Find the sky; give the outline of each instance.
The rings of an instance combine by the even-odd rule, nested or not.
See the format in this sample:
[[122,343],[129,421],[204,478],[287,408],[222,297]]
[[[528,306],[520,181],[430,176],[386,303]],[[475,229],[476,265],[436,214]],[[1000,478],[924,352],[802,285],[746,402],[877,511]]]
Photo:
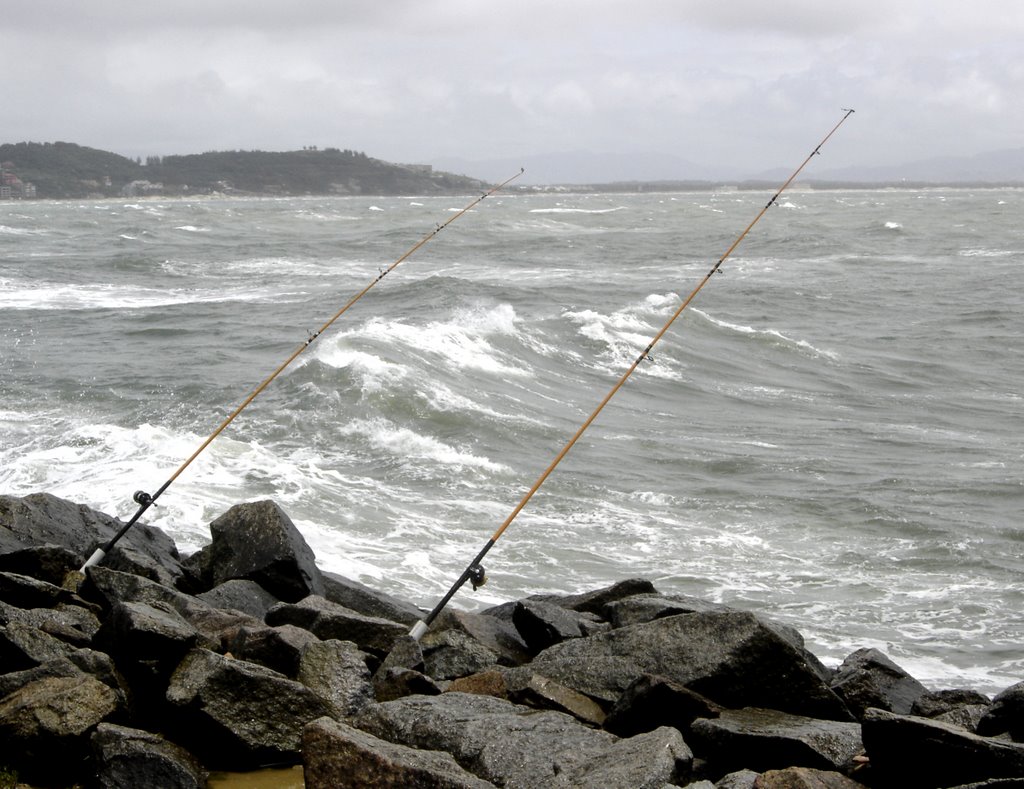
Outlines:
[[842,116],[842,107],[857,111],[826,149],[830,167],[871,166],[1024,147],[1024,3],[1012,0],[489,0],[3,0],[0,10],[0,44],[6,75],[0,82],[0,142],[72,142],[135,157],[236,149],[293,150],[312,145],[362,151],[371,156],[399,163],[478,162],[574,153],[678,157],[704,166],[757,171],[798,163]]

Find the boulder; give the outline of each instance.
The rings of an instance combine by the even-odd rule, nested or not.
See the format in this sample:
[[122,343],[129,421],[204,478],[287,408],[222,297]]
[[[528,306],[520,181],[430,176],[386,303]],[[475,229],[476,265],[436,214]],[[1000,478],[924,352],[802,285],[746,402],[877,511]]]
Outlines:
[[324,597],[330,601],[367,616],[395,621],[410,627],[424,617],[424,612],[411,604],[380,591],[375,590],[357,581],[332,573],[322,573],[325,587]]
[[605,613],[614,628],[625,627],[679,614],[718,611],[736,610],[724,605],[685,595],[640,594],[610,603],[605,606]]
[[235,658],[257,663],[279,672],[291,678],[296,677],[304,649],[320,640],[307,630],[291,625],[273,626],[241,626],[226,643],[226,651]]
[[724,776],[714,785],[714,789],[753,789],[756,781],[759,777],[759,773],[747,769],[743,769],[728,774]]
[[552,785],[593,789],[657,789],[683,781],[690,773],[694,755],[684,741],[679,731],[670,727],[661,727],[652,731],[617,741],[599,755],[590,759],[578,769]]
[[[107,543],[124,526],[121,521],[82,505],[76,504],[46,493],[36,493],[24,497],[0,496],[0,535],[5,536],[0,546],[4,552],[37,546],[58,546],[72,553],[79,567],[98,548]],[[175,543],[160,530],[142,523],[136,523],[103,561],[107,567],[128,570],[165,584],[173,585],[184,575]]]
[[794,767],[785,769],[768,771],[759,776],[753,785],[754,789],[864,789],[864,785],[838,772],[821,770],[803,767]]
[[350,642],[334,640],[322,641],[317,640],[306,645],[300,656],[296,679],[328,704],[334,716],[339,718],[355,714],[375,700],[370,672],[366,664],[367,655]]
[[460,767],[450,754],[438,751],[425,750],[391,743],[337,721],[325,717],[310,723],[303,731],[302,746],[305,789],[405,789],[412,786],[421,789],[493,789],[494,784],[478,778]]
[[1004,733],[1008,733],[1012,739],[1018,742],[1024,742],[1024,682],[1020,682],[999,693],[988,707],[979,721],[977,729],[978,734],[991,736]]
[[823,720],[788,714],[774,710],[748,708],[737,710],[722,710],[717,718],[696,720],[690,729],[694,747],[721,772],[730,772],[746,768],[761,771],[795,766],[834,771],[852,769],[854,757],[863,750],[859,725],[855,723]]
[[735,708],[753,706],[776,709],[798,715],[838,720],[853,719],[843,703],[827,686],[818,673],[818,661],[748,613],[737,611],[716,611],[672,616],[558,644],[539,654],[531,664],[534,670],[596,699],[613,705],[632,682],[645,674],[661,675],[722,705]]
[[925,687],[877,649],[870,648],[858,650],[845,659],[836,671],[830,685],[833,691],[843,699],[850,710],[859,717],[869,708],[877,708],[900,714],[910,714],[915,702],[928,692]]
[[268,625],[276,626],[286,624],[291,624],[308,630],[322,640],[346,640],[357,644],[360,648],[382,654],[387,653],[396,639],[407,634],[405,626],[393,621],[367,616],[314,595],[305,598],[297,603],[282,603],[272,608],[267,614],[265,620]]
[[866,712],[862,721],[862,737],[871,765],[872,782],[885,786],[908,786],[949,787],[996,778],[1024,777],[1024,745],[976,735],[956,726],[925,718],[900,715],[881,710],[871,709]]
[[93,734],[91,740],[94,757],[96,779],[104,789],[137,789],[142,786],[163,789],[205,789],[208,776],[199,763],[185,750],[156,734],[107,723],[100,723]]
[[520,666],[531,658],[530,650],[517,629],[511,621],[498,617],[459,611],[445,611],[439,616],[430,629],[421,639],[425,652],[432,646],[444,640],[446,632],[454,631],[464,634],[495,655],[496,663],[506,666]]
[[29,683],[0,700],[0,742],[4,742],[4,758],[8,766],[15,768],[24,779],[45,784],[72,784],[82,772],[89,753],[88,738],[94,728],[104,721],[112,719],[120,712],[116,693],[106,685],[90,677],[46,677]]
[[11,620],[6,626],[0,626],[0,664],[5,672],[24,670],[69,654],[74,648],[35,627]]
[[588,635],[587,628],[593,615],[570,610],[555,604],[529,600],[517,602],[512,612],[512,622],[528,648],[530,655],[535,655],[548,647],[571,638],[577,638]]
[[298,759],[302,728],[308,723],[331,712],[330,706],[310,689],[272,670],[246,661],[236,660],[202,649],[197,649],[187,655],[172,676],[167,692],[167,700],[177,711],[177,729],[181,741],[211,768],[250,770],[269,763],[295,763]]
[[686,733],[695,719],[717,717],[723,707],[677,683],[663,677],[644,674],[635,680],[621,695],[604,721],[604,728],[619,736],[628,737],[663,726],[671,726]]
[[949,689],[927,692],[917,699],[912,707],[911,714],[922,717],[935,717],[962,707],[989,706],[992,700],[988,697],[976,691],[967,689]]
[[645,579],[628,579],[604,588],[575,595],[533,595],[527,600],[547,603],[551,603],[575,611],[584,611],[606,617],[605,607],[611,603],[638,595],[656,595],[657,591],[651,582]]
[[285,512],[274,502],[266,500],[235,505],[210,524],[212,542],[186,560],[186,566],[198,579],[201,589],[206,590],[233,579],[248,579],[256,582],[272,595],[285,602],[295,602],[310,595],[323,595],[325,591],[324,581],[311,549]]
[[487,671],[456,679],[446,688],[446,692],[463,692],[494,696],[538,709],[554,710],[566,713],[589,725],[600,727],[606,718],[603,709],[590,698],[535,673],[527,666],[513,668],[503,668]]
[[76,596],[67,590],[57,585],[25,575],[13,572],[0,572],[0,600],[16,607],[25,609],[34,608],[49,608],[60,602],[74,600]]
[[421,641],[424,658],[424,673],[436,680],[447,680],[475,673],[498,664],[497,654],[466,633],[458,630],[446,630],[436,633],[429,633]]
[[223,609],[231,609],[243,612],[262,621],[270,609],[280,601],[254,581],[243,579],[232,579],[214,587],[208,591],[198,594],[197,598],[216,608]]
[[[74,553],[62,546],[51,544],[43,544],[18,549],[5,552],[0,545],[0,571],[21,573],[57,586],[63,586],[68,573],[75,571],[83,564]],[[4,529],[0,527],[0,534],[4,534]]]

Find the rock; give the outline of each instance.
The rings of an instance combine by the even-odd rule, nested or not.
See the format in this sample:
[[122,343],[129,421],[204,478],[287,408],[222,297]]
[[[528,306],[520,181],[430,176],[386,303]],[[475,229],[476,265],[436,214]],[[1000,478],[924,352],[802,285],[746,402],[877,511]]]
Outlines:
[[852,720],[849,711],[818,675],[816,661],[747,612],[731,611],[682,614],[558,644],[539,654],[531,664],[534,670],[600,701],[614,703],[633,681],[645,674],[660,675],[727,707],[757,706],[825,719]]
[[320,596],[309,596],[296,603],[282,603],[272,608],[267,614],[265,622],[272,626],[291,624],[308,630],[322,640],[346,640],[357,644],[360,648],[382,654],[387,653],[396,639],[406,635],[406,628],[398,623],[365,615],[331,602]]
[[176,708],[180,739],[210,767],[222,769],[253,769],[268,763],[290,763],[298,760],[302,728],[308,723],[331,712],[329,705],[305,686],[265,667],[239,660],[234,660],[203,649],[196,649],[187,656],[172,676],[167,692],[167,701]]
[[909,786],[948,787],[995,778],[1024,777],[1024,745],[975,735],[956,726],[924,718],[900,715],[872,708],[866,712],[862,721],[862,736],[871,765],[872,781],[887,786]]
[[950,689],[931,692],[927,692],[917,699],[912,707],[911,714],[923,717],[935,717],[963,706],[987,706],[992,703],[990,698],[973,690],[963,689]]
[[[76,555],[66,548],[58,545],[45,544],[4,552],[0,547],[0,571],[21,573],[59,587],[63,586],[65,579],[69,572],[77,570],[81,564]],[[4,529],[0,528],[0,534]]]
[[19,608],[49,608],[60,602],[74,599],[75,595],[59,586],[34,578],[30,576],[12,572],[0,572],[0,600]]
[[36,629],[73,647],[84,647],[89,645],[99,628],[99,621],[91,609],[82,606],[60,603],[52,609],[44,608],[25,609],[14,607],[0,601],[0,625],[7,625],[14,622]]
[[0,664],[6,672],[27,669],[57,658],[63,657],[73,651],[72,647],[36,628],[13,620],[8,625],[0,627]]
[[202,588],[208,589],[233,579],[247,579],[257,582],[272,595],[285,602],[295,602],[310,595],[323,595],[325,591],[324,581],[312,551],[290,519],[278,505],[270,500],[235,505],[210,524],[212,543],[187,559],[185,564],[200,580]]
[[[95,550],[108,542],[123,525],[121,521],[91,509],[45,493],[38,493],[22,497],[0,496],[0,545],[3,552],[40,546],[60,546],[74,555],[76,565],[80,566]],[[108,567],[133,571],[162,583],[173,585],[183,574],[176,546],[170,538],[160,530],[142,523],[136,523],[103,562]]]
[[787,769],[768,771],[759,776],[753,785],[754,789],[864,789],[864,785],[835,771],[825,771],[803,767],[793,767]]
[[978,734],[990,736],[1004,733],[1008,733],[1012,739],[1018,742],[1024,741],[1024,682],[1020,682],[1008,688],[997,695],[980,720],[977,729]]
[[81,772],[89,754],[88,737],[96,726],[119,712],[117,696],[111,688],[94,678],[80,677],[50,677],[31,682],[0,700],[0,742],[4,742],[4,758],[7,765],[16,769],[24,779],[41,783],[71,784]]
[[440,687],[429,677],[422,673],[425,669],[424,658],[420,644],[410,636],[404,634],[395,641],[390,651],[374,674],[372,682],[376,701],[389,701],[415,694],[434,695],[441,693]]
[[783,713],[775,710],[747,708],[739,710],[723,710],[716,719],[698,719],[691,727],[693,742],[699,753],[723,773],[745,768],[760,771],[796,766],[827,770],[849,769],[855,756],[863,750],[859,724],[822,720]]
[[650,581],[643,579],[629,579],[601,589],[576,595],[539,595],[531,596],[528,600],[546,603],[551,603],[571,610],[588,612],[604,616],[606,605],[623,599],[638,595],[657,594],[657,590]]
[[694,755],[684,741],[679,731],[670,727],[661,727],[652,731],[616,742],[560,781],[552,785],[593,789],[656,789],[682,781],[689,775]]
[[663,726],[672,726],[686,733],[695,719],[717,717],[722,708],[705,697],[663,677],[644,674],[639,677],[622,693],[604,722],[605,729],[619,736],[631,736]]
[[333,573],[323,573],[325,589],[324,596],[328,600],[369,617],[385,619],[403,624],[411,627],[424,616],[424,612],[415,606],[353,580]]
[[203,640],[199,632],[169,604],[159,602],[152,604],[133,602],[116,604],[96,636],[96,642],[115,658],[115,662],[156,661],[173,669],[184,655]]
[[366,664],[367,655],[350,642],[334,640],[324,641],[317,640],[306,645],[301,654],[296,679],[312,691],[329,705],[333,715],[340,718],[355,714],[375,700],[370,672]]
[[460,767],[450,754],[438,751],[424,750],[391,743],[329,718],[321,718],[307,725],[303,733],[302,744],[305,789],[405,789],[410,786],[419,789],[493,789],[494,784],[480,779]]
[[277,627],[263,626],[258,627],[242,626],[227,643],[226,650],[235,658],[250,661],[270,668],[292,678],[296,677],[304,650],[314,643],[318,643],[319,639],[307,630],[291,625],[282,625]]
[[94,756],[96,779],[106,789],[136,789],[140,787],[152,787],[162,789],[206,789],[207,774],[188,752],[156,734],[107,723],[100,723],[91,738]]
[[753,789],[755,782],[760,774],[748,769],[744,769],[727,774],[714,785],[714,789]]
[[578,638],[584,636],[583,614],[549,603],[526,600],[517,603],[513,609],[512,621],[533,656],[548,647],[571,638]]
[[461,693],[447,693],[433,697],[412,696],[370,706],[348,722],[381,739],[415,748],[449,752],[463,768],[482,778],[507,787],[555,787],[599,757],[619,739],[610,734],[587,728],[568,715],[550,711],[538,711],[495,698]]
[[625,627],[679,614],[689,613],[736,610],[727,606],[685,595],[640,594],[610,603],[605,606],[605,613],[614,628]]
[[927,693],[927,689],[876,648],[859,650],[850,655],[838,668],[830,685],[833,691],[843,699],[850,710],[859,718],[867,708],[877,708],[900,714],[909,714],[915,702]]
[[197,598],[216,608],[238,610],[262,621],[270,609],[280,601],[254,581],[242,579],[232,579],[214,587],[208,591],[198,594]]
[[475,673],[498,664],[497,654],[464,632],[457,630],[445,630],[438,633],[429,633],[421,641],[425,666],[424,673],[436,680],[447,680]]
[[602,708],[586,696],[534,673],[528,666],[515,668],[505,668],[487,671],[456,679],[447,687],[446,692],[462,692],[493,696],[538,709],[553,710],[566,713],[589,725],[600,727],[606,718]]
[[976,734],[978,726],[986,711],[987,707],[979,705],[972,706],[968,705],[964,705],[950,710],[935,716],[931,719],[957,726]]
[[495,655],[498,664],[506,666],[515,666],[522,665],[530,659],[530,650],[513,623],[498,617],[459,611],[445,611],[433,624],[432,628],[423,636],[422,641],[425,650],[443,638],[446,631],[456,631],[464,634]]

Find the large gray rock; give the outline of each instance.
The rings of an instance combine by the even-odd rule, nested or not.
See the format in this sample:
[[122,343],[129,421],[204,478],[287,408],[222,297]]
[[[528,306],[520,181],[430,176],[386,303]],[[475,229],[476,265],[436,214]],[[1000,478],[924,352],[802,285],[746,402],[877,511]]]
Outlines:
[[260,664],[292,678],[296,676],[304,649],[311,644],[319,642],[318,638],[307,630],[291,625],[282,625],[277,627],[263,626],[253,627],[249,626],[241,627],[226,645],[228,653],[236,658]]
[[444,641],[447,633],[457,632],[467,636],[493,654],[497,663],[506,666],[517,666],[529,661],[531,654],[529,648],[513,623],[498,617],[446,609],[421,639],[426,654],[434,644]]
[[863,750],[859,724],[808,718],[765,709],[748,708],[739,710],[722,710],[717,718],[696,720],[690,729],[694,747],[721,772],[734,772],[745,768],[760,771],[796,766],[835,771],[850,769],[854,757]]
[[411,604],[380,591],[371,588],[359,582],[334,573],[324,572],[323,576],[325,587],[324,596],[330,601],[367,616],[385,619],[411,626],[424,617],[424,612]]
[[185,565],[198,577],[202,588],[208,589],[234,579],[253,580],[281,601],[295,602],[309,595],[323,595],[325,591],[324,580],[316,565],[313,552],[285,512],[274,502],[266,500],[235,505],[210,524],[212,543],[187,559]]
[[0,570],[18,572],[57,586],[63,586],[68,573],[78,570],[82,563],[76,554],[62,546],[51,544],[35,545],[5,552],[3,548],[2,535],[11,533],[0,527]]
[[[768,771],[762,774],[754,785],[758,789],[864,789],[864,785],[838,772],[802,767],[793,767],[779,770]],[[905,784],[909,787],[915,784]]]
[[3,744],[5,764],[17,770],[23,779],[41,783],[66,785],[75,782],[89,753],[88,738],[94,728],[120,712],[117,695],[110,687],[90,677],[50,677],[31,682],[0,700],[0,740]]
[[142,786],[163,789],[205,789],[208,776],[199,763],[188,752],[158,735],[144,731],[107,723],[100,723],[91,737],[97,782],[105,789],[137,789]]
[[527,600],[517,602],[512,613],[512,621],[533,656],[550,646],[572,638],[578,638],[587,635],[586,629],[589,622],[584,618],[592,615],[570,610],[556,604]]
[[1024,681],[1010,687],[998,694],[984,713],[978,723],[977,732],[983,735],[993,735],[1008,733],[1012,739],[1018,742],[1024,742]]
[[463,769],[448,753],[414,748],[388,742],[329,718],[321,718],[311,723],[304,729],[302,743],[305,789],[426,789],[493,789],[494,784],[480,779]]
[[231,579],[207,591],[196,595],[199,599],[217,608],[238,610],[262,621],[270,609],[280,601],[254,581],[242,579]]
[[872,779],[882,785],[907,786],[949,787],[996,778],[1024,777],[1024,745],[975,735],[957,726],[930,719],[900,715],[872,708],[866,712],[862,722],[862,736],[871,765]]
[[605,605],[605,613],[614,628],[618,628],[651,621],[669,616],[687,613],[736,610],[724,605],[715,603],[699,598],[683,595],[642,594],[629,597]]
[[177,709],[181,741],[211,767],[226,769],[253,769],[268,763],[285,763],[298,761],[302,728],[308,723],[331,712],[330,706],[305,686],[267,668],[197,648],[187,656],[172,676],[167,692],[167,701]]
[[566,713],[589,725],[600,727],[605,721],[605,711],[590,698],[533,672],[528,665],[514,668],[500,668],[456,679],[448,685],[445,692],[462,692],[489,695],[538,709],[553,710]]
[[309,642],[301,654],[296,679],[311,690],[328,704],[336,717],[344,717],[357,713],[374,700],[374,695],[370,672],[366,663],[367,655],[350,642],[334,640]]
[[677,731],[667,728],[625,740],[584,726],[568,716],[557,712],[539,711],[491,697],[452,692],[435,697],[409,697],[371,706],[348,722],[381,739],[416,748],[449,752],[464,769],[503,787],[600,787],[607,789],[662,786],[682,779],[689,770],[692,755]]
[[[108,542],[124,526],[121,521],[99,512],[46,493],[36,493],[24,497],[0,496],[0,552],[55,544],[71,552],[80,566],[95,550]],[[183,574],[176,546],[170,538],[160,530],[142,523],[136,523],[104,561],[105,566],[139,573],[162,583],[173,585]]]
[[387,653],[396,639],[406,635],[407,627],[393,621],[367,616],[329,601],[322,597],[314,595],[295,603],[282,603],[274,607],[268,612],[265,620],[268,625],[274,626],[289,624],[308,630],[322,640],[334,639],[351,641],[363,649],[382,654]]
[[5,672],[24,670],[69,654],[74,648],[37,628],[18,621],[12,621],[5,626],[0,626],[0,664]]
[[915,703],[927,693],[927,689],[879,650],[871,648],[857,650],[844,660],[835,673],[830,686],[846,703],[848,708],[859,718],[868,708],[877,708],[900,714],[910,714]]
[[696,719],[717,717],[722,708],[708,699],[666,678],[644,674],[633,682],[621,695],[604,721],[604,728],[619,736],[631,736],[663,726],[671,726],[685,733]]
[[638,595],[654,595],[658,592],[651,582],[645,579],[628,579],[604,588],[574,595],[533,595],[527,600],[554,604],[571,610],[588,612],[602,616],[606,616],[605,606],[621,600]]
[[636,679],[645,674],[659,675],[703,695],[724,706],[736,708],[756,706],[827,719],[852,720],[843,702],[829,689],[820,675],[817,660],[747,612],[728,611],[682,614],[558,644],[539,654],[532,663],[533,670],[597,699],[613,704]]

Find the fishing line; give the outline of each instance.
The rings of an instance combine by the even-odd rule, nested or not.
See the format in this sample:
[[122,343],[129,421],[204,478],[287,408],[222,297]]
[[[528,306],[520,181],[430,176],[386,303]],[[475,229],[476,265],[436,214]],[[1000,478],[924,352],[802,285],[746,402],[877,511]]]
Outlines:
[[513,510],[428,615],[414,625],[409,635],[418,641],[458,590],[469,580],[474,590],[486,582],[486,574],[481,562],[486,555],[595,419],[643,361],[649,358],[652,350],[686,308],[757,223],[815,155],[819,155],[822,147],[855,110],[843,109],[844,115],[781,186],[697,285],[683,301],[663,326],[570,439],[519,502]]
[[385,269],[365,287],[349,299],[335,314],[314,332],[283,362],[252,391],[241,403],[178,468],[162,486],[152,495],[144,491],[136,491],[132,498],[139,506],[138,510],[104,546],[97,548],[81,568],[80,572],[84,573],[87,567],[98,563],[111,551],[114,546],[185,470],[242,412],[262,392],[305,350],[326,330],[387,275],[447,227],[488,197],[505,187],[525,172],[521,167],[519,172],[479,196],[428,233]]

